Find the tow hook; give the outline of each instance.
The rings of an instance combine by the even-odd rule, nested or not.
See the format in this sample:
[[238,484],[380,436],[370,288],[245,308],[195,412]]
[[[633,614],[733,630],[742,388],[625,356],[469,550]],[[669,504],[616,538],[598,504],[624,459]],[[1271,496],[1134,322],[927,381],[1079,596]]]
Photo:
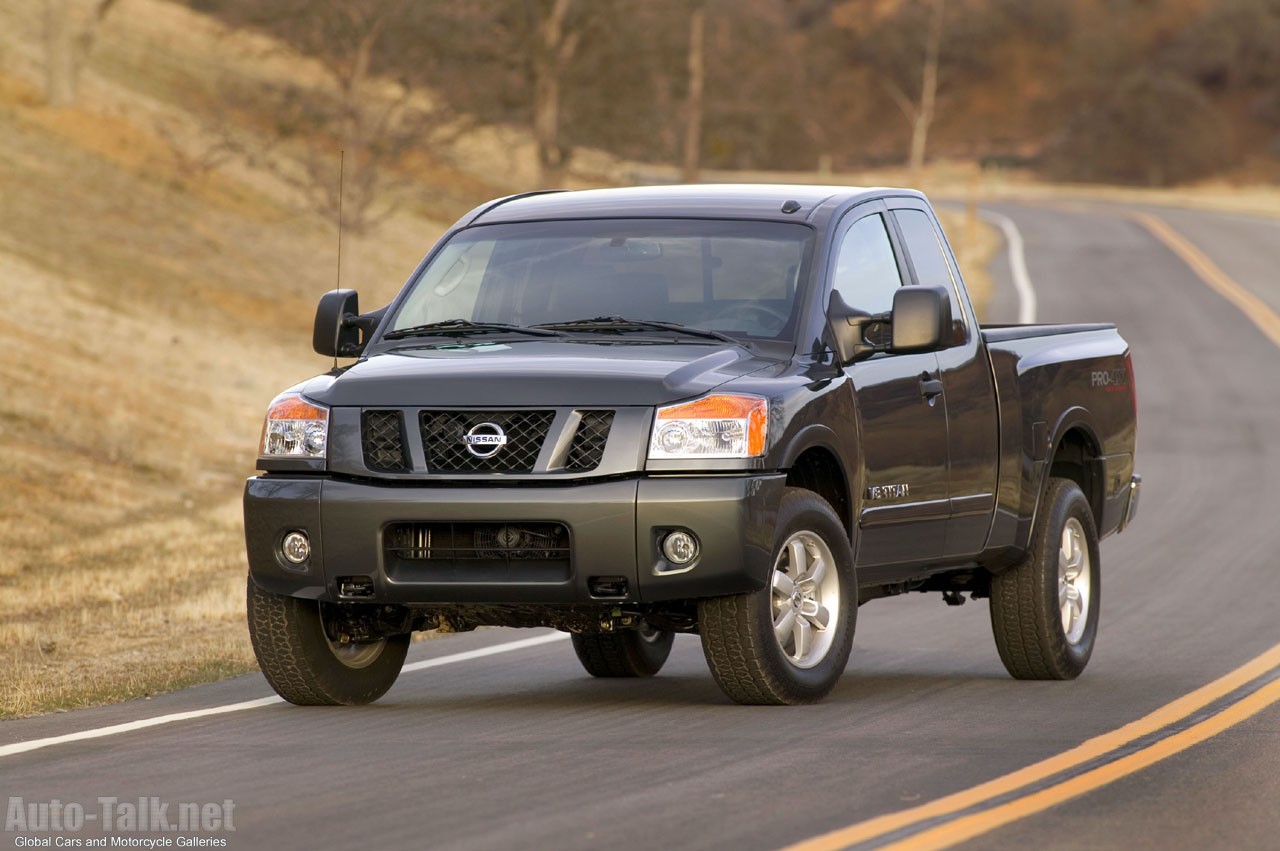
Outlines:
[[602,632],[608,633],[632,627],[637,623],[637,615],[627,613],[626,615],[620,608],[614,608],[611,612],[609,617],[601,619],[599,625]]
[[966,604],[966,600],[962,592],[951,590],[943,591],[943,601],[949,606],[960,606]]

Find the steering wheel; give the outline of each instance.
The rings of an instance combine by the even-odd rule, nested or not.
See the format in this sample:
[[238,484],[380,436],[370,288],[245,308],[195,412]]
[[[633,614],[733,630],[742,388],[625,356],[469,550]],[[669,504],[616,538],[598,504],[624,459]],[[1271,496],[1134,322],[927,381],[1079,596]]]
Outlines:
[[742,320],[754,324],[764,330],[775,333],[784,327],[789,318],[787,315],[769,307],[756,303],[743,303],[728,310],[722,315],[722,319],[731,320]]

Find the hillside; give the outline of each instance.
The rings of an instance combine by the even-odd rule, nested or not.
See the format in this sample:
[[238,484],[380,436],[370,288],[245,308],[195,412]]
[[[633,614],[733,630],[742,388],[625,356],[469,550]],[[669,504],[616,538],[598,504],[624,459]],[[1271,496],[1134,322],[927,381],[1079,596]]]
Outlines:
[[[311,63],[262,38],[236,34],[182,7],[157,0],[121,0],[101,25],[82,79],[79,107],[55,109],[41,105],[41,0],[10,0],[0,7],[0,292],[5,296],[0,326],[6,345],[0,374],[0,717],[77,703],[122,698],[252,667],[243,620],[243,564],[238,495],[251,471],[263,412],[275,391],[327,368],[308,348],[310,321],[317,295],[334,284],[336,243],[333,223],[308,211],[278,172],[232,158],[211,166],[216,143],[195,104],[207,103],[211,83],[232,70],[242,82],[308,79]],[[421,202],[405,204],[372,236],[352,236],[343,243],[343,283],[360,289],[367,305],[385,303],[448,221],[471,203],[501,190],[422,157],[394,177]],[[238,112],[240,138],[250,138],[270,119],[247,108]]]
[[[1040,177],[1081,182],[1171,187],[1213,177],[1247,183],[1280,178],[1280,0],[643,0],[595,0],[563,3],[492,0],[458,3],[297,0],[183,0],[231,22],[272,33],[339,68],[361,67],[437,92],[439,105],[489,122],[538,127],[548,165],[585,146],[650,165],[683,161],[691,107],[701,116],[696,152],[704,169],[853,171],[904,165],[910,151],[926,159],[978,160],[993,169],[1031,166]],[[701,68],[691,91],[691,66]]]

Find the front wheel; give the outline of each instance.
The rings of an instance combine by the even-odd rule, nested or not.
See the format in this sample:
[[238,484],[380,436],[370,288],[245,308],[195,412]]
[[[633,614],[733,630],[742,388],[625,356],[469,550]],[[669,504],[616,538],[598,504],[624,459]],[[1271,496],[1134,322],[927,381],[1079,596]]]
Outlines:
[[383,695],[397,679],[407,653],[411,635],[406,633],[369,642],[341,643],[330,638],[326,631],[321,603],[271,593],[258,587],[250,576],[247,589],[248,623],[252,646],[263,674],[276,692],[287,701],[300,705],[354,705],[371,703]]
[[1100,564],[1097,534],[1090,505],[1075,482],[1067,479],[1051,477],[1032,538],[1031,549],[1022,563],[992,578],[990,604],[991,623],[999,655],[1009,673],[1017,679],[1063,680],[1076,678],[1085,668],[1093,650],[1098,624],[1100,593]]
[[852,548],[847,532],[829,504],[811,491],[788,487],[780,504],[769,585],[758,592],[703,600],[699,604],[699,626],[705,655],[715,680],[730,698],[741,704],[801,704],[819,701],[833,689],[848,662],[856,620],[856,588]]
[[670,654],[674,639],[674,633],[650,627],[646,624],[640,628],[611,633],[589,634],[572,634],[572,643],[578,659],[588,674],[599,678],[628,678],[653,676],[660,670]]

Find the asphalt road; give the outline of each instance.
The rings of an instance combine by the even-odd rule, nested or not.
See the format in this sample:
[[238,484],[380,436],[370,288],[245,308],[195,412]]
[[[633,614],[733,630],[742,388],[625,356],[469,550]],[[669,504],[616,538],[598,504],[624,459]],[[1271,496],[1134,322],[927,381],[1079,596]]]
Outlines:
[[[0,757],[0,800],[77,802],[97,813],[99,797],[157,796],[172,802],[234,802],[234,830],[205,833],[232,848],[547,848],[648,847],[771,849],[972,787],[1110,732],[1210,682],[1280,642],[1280,561],[1273,540],[1279,517],[1280,350],[1171,252],[1116,207],[1069,207],[1000,205],[1022,230],[1041,321],[1115,321],[1132,345],[1140,409],[1138,467],[1145,480],[1138,523],[1103,544],[1102,618],[1096,651],[1084,677],[1069,683],[1021,683],[1007,677],[993,647],[985,601],[949,609],[935,595],[888,599],[862,608],[850,669],[832,696],[817,707],[754,708],[731,705],[713,684],[695,637],[679,637],[667,668],[652,681],[592,681],[581,671],[566,641],[406,673],[383,701],[365,708],[299,708],[277,704]],[[1213,739],[1099,789],[974,839],[971,848],[1280,848],[1280,710],[1275,705]],[[1184,211],[1155,211],[1242,284],[1280,308],[1280,226],[1269,220]],[[267,696],[267,683],[254,675],[145,701],[3,723],[0,745]],[[447,656],[536,634],[494,630],[414,645],[410,661]],[[77,832],[38,833],[7,829],[0,846],[14,847],[20,835],[85,838],[108,835],[92,824]],[[996,321],[1017,315],[1005,285],[994,307]],[[1007,285],[1007,263],[1001,258],[995,272]]]

